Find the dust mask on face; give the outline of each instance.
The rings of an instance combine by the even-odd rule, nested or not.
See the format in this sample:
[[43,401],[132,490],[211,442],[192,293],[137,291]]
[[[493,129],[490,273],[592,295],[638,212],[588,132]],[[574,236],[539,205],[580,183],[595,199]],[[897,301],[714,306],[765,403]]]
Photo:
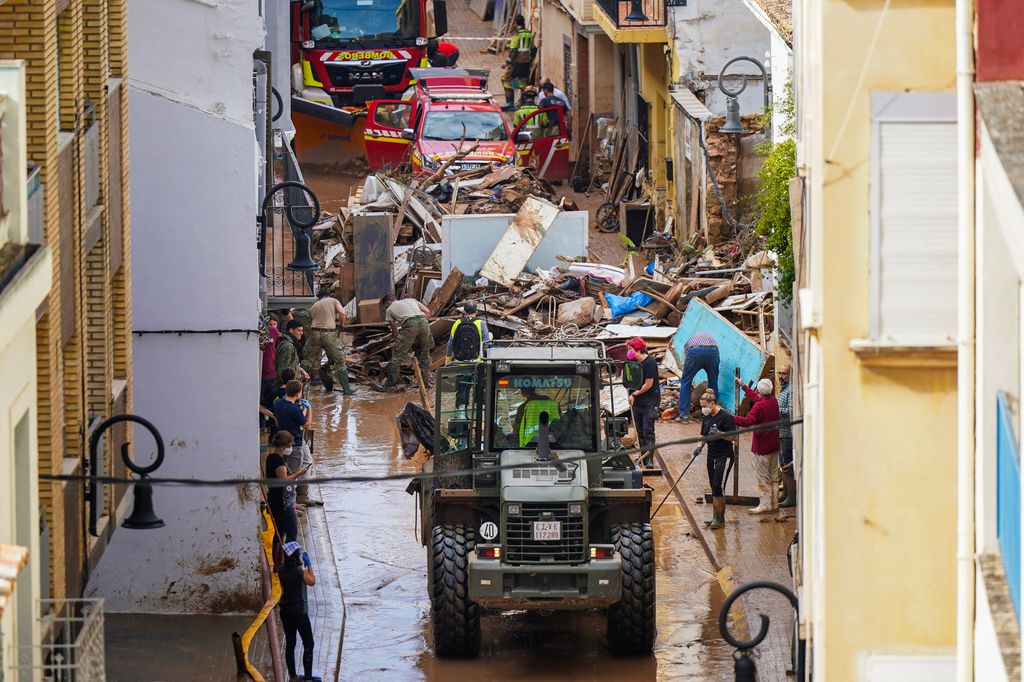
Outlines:
[[635,360],[637,356],[635,352],[635,351],[631,350],[631,349],[627,351],[627,359],[631,361]]
[[701,411],[704,416],[708,416],[710,415],[712,411],[710,407],[703,407],[702,406]]

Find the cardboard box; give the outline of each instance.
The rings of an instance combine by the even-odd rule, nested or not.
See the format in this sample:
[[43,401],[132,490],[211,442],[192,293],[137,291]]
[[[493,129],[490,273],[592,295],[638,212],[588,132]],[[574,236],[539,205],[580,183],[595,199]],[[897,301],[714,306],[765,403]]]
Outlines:
[[358,320],[360,324],[382,323],[384,320],[384,312],[381,298],[358,301]]

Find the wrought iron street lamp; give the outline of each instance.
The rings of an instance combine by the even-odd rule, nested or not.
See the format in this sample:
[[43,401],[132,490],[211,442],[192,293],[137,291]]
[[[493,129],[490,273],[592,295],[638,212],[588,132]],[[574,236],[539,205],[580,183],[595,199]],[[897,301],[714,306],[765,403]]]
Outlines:
[[[723,639],[737,650],[734,654],[734,678],[736,682],[756,682],[757,678],[756,666],[749,653],[764,640],[768,633],[770,620],[768,616],[760,614],[760,630],[750,640],[738,640],[729,632],[727,622],[729,613],[734,602],[745,593],[758,589],[766,589],[780,593],[788,599],[794,610],[799,606],[796,595],[783,585],[768,581],[754,581],[743,585],[731,592],[721,606],[718,622]],[[798,663],[796,672],[798,680],[804,680],[802,666]]]
[[718,129],[720,133],[731,134],[741,134],[747,131],[740,119],[738,96],[747,88],[747,74],[740,74],[741,80],[738,89],[730,90],[724,83],[724,77],[729,66],[740,61],[747,61],[758,67],[762,74],[764,86],[764,104],[766,112],[770,104],[772,90],[766,67],[759,61],[751,57],[742,56],[731,59],[724,65],[718,76],[718,89],[727,96],[726,109],[726,120],[724,125]]
[[156,515],[153,505],[152,487],[145,478],[162,465],[165,456],[164,445],[161,435],[154,425],[146,419],[133,414],[124,414],[111,417],[98,424],[89,436],[89,451],[90,457],[89,468],[89,487],[84,492],[90,508],[89,529],[92,536],[97,536],[97,521],[100,511],[99,487],[101,483],[96,479],[103,474],[99,470],[99,442],[104,433],[115,425],[124,422],[135,422],[150,432],[156,443],[156,456],[150,464],[144,466],[137,463],[129,456],[129,445],[127,441],[121,445],[121,456],[125,466],[139,477],[134,486],[132,511],[123,523],[123,527],[133,529],[153,529],[163,527],[166,523]]
[[631,23],[637,23],[646,22],[648,18],[643,11],[641,0],[631,0],[631,8],[629,13],[624,20]]
[[[289,270],[305,273],[310,273],[319,269],[311,256],[311,238],[308,229],[319,222],[321,215],[320,199],[311,188],[299,181],[289,180],[276,184],[268,191],[263,200],[258,221],[261,233],[260,242],[260,251],[261,255],[260,272],[264,271],[263,257],[267,230],[270,226],[268,215],[268,210],[277,192],[289,188],[297,189],[310,197],[311,203],[308,207],[289,203],[287,192],[285,197],[284,213],[292,231],[294,241],[293,260],[285,267]],[[312,216],[304,221],[295,215],[296,208],[312,208]]]

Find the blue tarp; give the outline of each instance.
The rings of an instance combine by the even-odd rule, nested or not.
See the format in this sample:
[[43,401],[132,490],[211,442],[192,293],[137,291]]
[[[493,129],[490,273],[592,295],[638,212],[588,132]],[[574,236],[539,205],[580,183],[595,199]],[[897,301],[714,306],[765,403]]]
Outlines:
[[[672,342],[672,351],[682,369],[686,343],[695,332],[704,331],[712,335],[718,344],[720,357],[719,384],[717,392],[721,405],[731,413],[736,412],[734,379],[736,366],[740,368],[742,380],[746,383],[760,379],[769,355],[726,319],[711,309],[702,299],[691,299]],[[706,373],[702,370],[695,376],[694,385],[707,380]]]
[[636,310],[642,306],[647,305],[653,301],[653,298],[643,292],[638,291],[626,297],[606,293],[605,298],[608,304],[612,318],[618,318]]

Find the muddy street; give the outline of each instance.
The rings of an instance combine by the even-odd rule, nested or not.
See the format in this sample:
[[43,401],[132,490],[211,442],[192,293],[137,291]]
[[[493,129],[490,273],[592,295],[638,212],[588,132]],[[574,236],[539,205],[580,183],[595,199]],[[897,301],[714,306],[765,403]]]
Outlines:
[[[402,481],[336,485],[322,489],[347,611],[341,679],[378,680],[581,680],[604,679],[627,680],[711,679],[709,660],[728,660],[728,654],[713,628],[720,593],[695,541],[686,537],[688,525],[671,497],[653,523],[657,548],[658,640],[654,655],[643,658],[610,657],[605,644],[605,616],[603,612],[487,612],[483,619],[482,654],[476,661],[440,659],[433,655],[426,580],[426,554],[416,535],[416,508]],[[415,470],[400,454],[394,416],[414,394],[378,394],[362,386],[350,399],[313,390],[318,475],[385,475]],[[654,500],[661,500],[668,486],[658,478]]]

